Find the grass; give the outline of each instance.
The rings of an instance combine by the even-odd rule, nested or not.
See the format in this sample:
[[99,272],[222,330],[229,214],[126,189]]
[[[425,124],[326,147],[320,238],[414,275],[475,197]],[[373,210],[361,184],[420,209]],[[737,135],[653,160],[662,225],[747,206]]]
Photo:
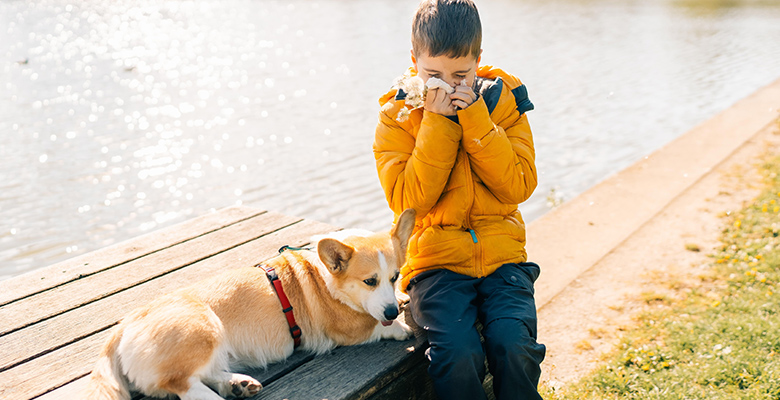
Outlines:
[[685,248],[689,251],[695,252],[699,252],[701,251],[700,247],[697,244],[689,243],[685,245]]
[[[638,326],[625,336],[618,347],[597,370],[578,382],[556,390],[550,387],[540,388],[543,396],[547,400],[589,399],[780,399],[780,247],[780,157],[767,160],[762,166],[766,188],[753,202],[738,212],[725,216],[720,247],[712,254],[708,272],[692,287],[682,288],[674,299],[649,293],[642,294],[642,301],[663,306],[650,308],[638,317]],[[698,246],[687,245],[689,251],[698,251]]]

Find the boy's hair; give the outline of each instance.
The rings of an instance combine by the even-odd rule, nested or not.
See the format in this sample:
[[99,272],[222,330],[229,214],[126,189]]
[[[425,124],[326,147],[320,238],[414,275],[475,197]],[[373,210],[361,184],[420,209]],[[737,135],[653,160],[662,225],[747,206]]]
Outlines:
[[412,30],[412,47],[416,56],[425,55],[432,57],[443,55],[453,58],[465,57],[471,55],[476,59],[480,57],[482,33],[480,18],[476,7],[471,0],[422,0],[414,16]]

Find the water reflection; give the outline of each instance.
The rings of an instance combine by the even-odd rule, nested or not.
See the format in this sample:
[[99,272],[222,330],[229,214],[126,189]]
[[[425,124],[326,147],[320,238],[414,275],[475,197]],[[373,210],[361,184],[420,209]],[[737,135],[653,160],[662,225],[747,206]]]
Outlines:
[[[232,204],[242,204],[315,219],[338,226],[384,229],[391,219],[374,171],[371,149],[378,97],[409,64],[409,19],[417,1],[183,1],[175,2],[87,0],[82,2],[14,0],[0,3],[0,172],[0,277],[16,274],[98,248]],[[777,77],[780,66],[780,9],[768,1],[558,1],[535,3],[496,0],[478,3],[485,25],[484,62],[510,70],[525,80],[537,109],[529,116],[535,133],[541,182],[536,194],[522,208],[529,221],[545,212],[551,192],[555,203],[569,199]]]

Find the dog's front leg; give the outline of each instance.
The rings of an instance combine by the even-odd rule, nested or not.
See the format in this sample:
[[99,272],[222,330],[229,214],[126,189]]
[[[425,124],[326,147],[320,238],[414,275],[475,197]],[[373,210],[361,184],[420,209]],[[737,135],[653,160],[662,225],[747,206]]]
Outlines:
[[379,339],[392,339],[402,341],[409,339],[413,336],[413,330],[406,324],[399,319],[395,319],[390,326],[384,326],[380,323],[377,324],[372,334],[372,338]]

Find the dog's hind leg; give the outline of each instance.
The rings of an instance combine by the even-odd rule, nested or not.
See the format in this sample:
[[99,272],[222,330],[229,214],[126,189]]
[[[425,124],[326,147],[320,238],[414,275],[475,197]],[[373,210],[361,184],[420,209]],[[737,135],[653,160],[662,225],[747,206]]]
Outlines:
[[250,376],[241,374],[226,372],[221,372],[208,377],[204,377],[203,382],[210,387],[218,392],[221,396],[226,397],[231,396],[241,398],[250,397],[260,392],[262,386],[260,382]]
[[193,377],[189,379],[189,390],[182,394],[178,394],[181,400],[225,400],[218,395],[202,382],[196,378]]

